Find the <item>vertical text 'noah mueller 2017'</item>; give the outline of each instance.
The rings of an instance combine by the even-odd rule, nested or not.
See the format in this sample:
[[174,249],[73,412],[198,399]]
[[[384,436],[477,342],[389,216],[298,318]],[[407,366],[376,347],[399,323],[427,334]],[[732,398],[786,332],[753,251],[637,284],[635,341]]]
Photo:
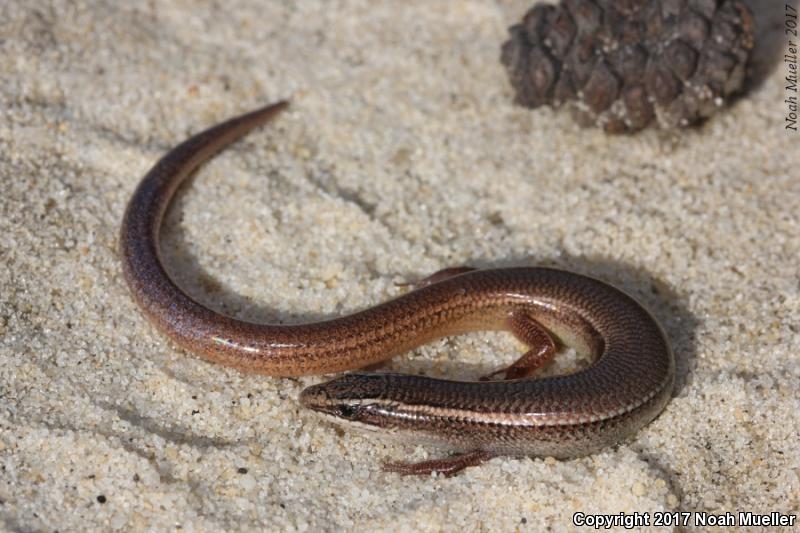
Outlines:
[[798,12],[796,8],[789,4],[785,4],[785,31],[788,41],[788,46],[787,51],[784,55],[784,62],[787,66],[787,72],[785,89],[786,93],[786,97],[784,101],[787,107],[787,113],[785,119],[785,129],[797,132],[798,104],[798,41]]

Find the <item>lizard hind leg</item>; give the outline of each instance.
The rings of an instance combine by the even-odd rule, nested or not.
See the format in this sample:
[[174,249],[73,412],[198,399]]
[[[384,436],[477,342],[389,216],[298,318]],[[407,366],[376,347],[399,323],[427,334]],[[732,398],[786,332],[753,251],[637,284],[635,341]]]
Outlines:
[[528,346],[529,350],[522,355],[519,359],[507,367],[491,373],[481,378],[482,382],[499,377],[504,380],[521,379],[529,376],[552,360],[556,353],[556,344],[552,337],[543,326],[542,326],[525,311],[514,311],[509,317],[509,328],[513,335]]

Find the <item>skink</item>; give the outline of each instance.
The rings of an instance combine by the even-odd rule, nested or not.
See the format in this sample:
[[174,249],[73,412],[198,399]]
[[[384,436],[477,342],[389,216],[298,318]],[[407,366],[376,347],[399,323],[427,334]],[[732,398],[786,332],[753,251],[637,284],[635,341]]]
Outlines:
[[[658,414],[670,399],[675,373],[674,358],[663,331],[647,311],[628,295],[598,280],[565,271],[543,268],[514,268],[483,270],[460,268],[443,270],[417,283],[418,288],[395,299],[347,316],[320,322],[288,326],[249,323],[214,312],[190,298],[170,278],[160,260],[159,235],[162,219],[177,188],[191,172],[216,152],[282,111],[288,103],[280,102],[221,123],[186,140],[165,155],[144,177],[127,205],[121,229],[121,252],[124,274],[135,300],[154,325],[180,346],[209,360],[245,371],[278,376],[293,376],[353,370],[377,363],[437,338],[477,330],[508,330],[531,348],[521,359],[500,373],[506,380],[463,382],[399,374],[351,373],[303,390],[300,400],[303,405],[351,425],[401,437],[443,445],[462,454],[453,457],[414,464],[394,463],[385,468],[405,474],[453,473],[497,455],[529,455],[565,458],[584,455],[628,438]],[[552,358],[559,343],[595,358],[587,369],[565,376],[531,379],[530,374]]]

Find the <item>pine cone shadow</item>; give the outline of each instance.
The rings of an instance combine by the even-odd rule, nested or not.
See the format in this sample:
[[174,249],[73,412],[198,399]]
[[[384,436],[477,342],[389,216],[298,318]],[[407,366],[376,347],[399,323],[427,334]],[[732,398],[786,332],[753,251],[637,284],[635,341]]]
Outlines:
[[742,95],[745,95],[761,86],[765,80],[777,67],[781,63],[786,37],[784,30],[784,22],[786,14],[786,6],[791,6],[798,10],[798,0],[790,0],[786,2],[776,2],[772,0],[740,0],[752,11],[755,28],[755,46],[751,54],[748,77]]

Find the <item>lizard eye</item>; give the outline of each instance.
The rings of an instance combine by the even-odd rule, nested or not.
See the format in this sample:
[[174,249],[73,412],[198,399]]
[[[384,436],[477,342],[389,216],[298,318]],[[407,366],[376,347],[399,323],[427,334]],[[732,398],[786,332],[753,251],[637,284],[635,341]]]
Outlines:
[[343,418],[348,419],[353,418],[357,410],[352,406],[344,404],[337,407],[337,415]]

